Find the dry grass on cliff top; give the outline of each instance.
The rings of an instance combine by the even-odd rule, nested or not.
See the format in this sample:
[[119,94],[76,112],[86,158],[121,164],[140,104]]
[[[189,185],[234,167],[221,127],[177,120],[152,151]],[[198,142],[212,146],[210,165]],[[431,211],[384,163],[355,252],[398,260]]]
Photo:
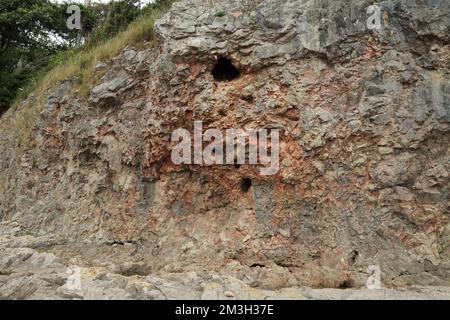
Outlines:
[[85,94],[89,92],[93,79],[93,68],[98,63],[112,58],[120,53],[125,47],[130,45],[137,46],[146,42],[154,40],[154,25],[157,19],[169,9],[169,4],[177,0],[169,1],[167,6],[157,7],[147,14],[132,22],[128,28],[111,39],[92,48],[82,48],[74,52],[65,53],[55,67],[46,74],[35,84],[30,88],[27,89],[28,100],[18,99],[8,111],[4,114],[0,120],[0,129],[10,133],[14,130],[15,139],[14,143],[16,147],[24,146],[27,142],[30,133],[36,122],[44,104],[46,91],[47,92],[56,86],[58,82],[67,79],[75,79],[80,93]]

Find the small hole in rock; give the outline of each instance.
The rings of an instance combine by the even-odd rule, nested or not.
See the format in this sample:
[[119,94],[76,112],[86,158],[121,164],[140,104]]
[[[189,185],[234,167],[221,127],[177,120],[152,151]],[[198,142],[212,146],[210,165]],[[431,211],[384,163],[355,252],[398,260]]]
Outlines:
[[231,60],[227,58],[221,57],[217,62],[212,72],[213,76],[216,81],[231,81],[239,77],[240,73],[238,69],[232,64]]
[[351,279],[347,279],[345,280],[341,283],[339,285],[339,289],[346,289],[353,288],[354,286],[354,281]]
[[254,97],[251,95],[244,95],[246,94],[242,95],[241,99],[242,97],[242,101],[243,100],[250,103],[254,102]]
[[241,185],[241,190],[242,192],[247,193],[251,187],[252,186],[252,182],[250,178],[244,178],[243,180],[242,178]]
[[356,250],[353,250],[350,254],[348,260],[349,265],[351,265],[355,264],[358,258],[359,254],[360,253]]

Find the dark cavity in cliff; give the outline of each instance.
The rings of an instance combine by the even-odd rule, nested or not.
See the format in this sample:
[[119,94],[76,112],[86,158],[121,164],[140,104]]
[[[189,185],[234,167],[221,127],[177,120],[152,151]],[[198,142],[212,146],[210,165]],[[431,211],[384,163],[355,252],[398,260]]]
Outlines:
[[240,74],[239,70],[235,67],[230,59],[224,57],[220,57],[214,67],[212,72],[213,76],[216,81],[231,81],[237,79],[240,75]]

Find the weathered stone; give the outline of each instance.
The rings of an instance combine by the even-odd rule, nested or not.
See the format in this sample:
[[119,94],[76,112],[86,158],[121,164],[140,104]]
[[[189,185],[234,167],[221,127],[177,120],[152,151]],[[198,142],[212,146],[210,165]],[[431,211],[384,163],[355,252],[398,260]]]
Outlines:
[[122,71],[114,77],[114,78],[95,87],[92,90],[91,96],[89,100],[93,104],[97,104],[101,106],[114,106],[119,103],[120,99],[119,95],[130,85],[127,74]]

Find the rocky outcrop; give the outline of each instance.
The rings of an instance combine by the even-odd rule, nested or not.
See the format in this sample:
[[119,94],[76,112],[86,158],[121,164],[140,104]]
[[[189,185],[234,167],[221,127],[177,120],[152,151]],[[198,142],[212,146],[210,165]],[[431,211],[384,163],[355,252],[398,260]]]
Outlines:
[[[343,290],[339,289],[316,289],[293,287],[276,290],[267,290],[251,287],[243,281],[213,272],[199,269],[197,271],[148,274],[140,262],[127,262],[117,265],[100,263],[95,266],[80,267],[75,264],[80,263],[72,252],[70,261],[65,261],[61,252],[55,254],[44,251],[50,248],[67,245],[66,241],[51,235],[31,236],[16,222],[4,221],[0,226],[0,299],[9,299],[104,300],[249,300],[255,299],[262,300],[284,299],[307,300],[356,300],[360,299],[377,300],[383,299],[398,300],[436,299],[440,300],[449,299],[450,287],[431,287],[415,286],[405,289],[382,289],[378,290],[358,289]],[[79,250],[86,250],[86,245],[80,245]],[[71,247],[78,246],[72,242]]]
[[[10,132],[4,132],[1,150],[2,186],[0,216],[16,222],[35,237],[47,233],[66,240],[45,250],[68,262],[71,253],[90,267],[94,260],[107,266],[130,262],[138,264],[139,274],[213,272],[221,279],[211,297],[228,290],[223,281],[229,275],[242,285],[271,291],[263,294],[265,298],[287,287],[305,286],[335,288],[365,285],[368,265],[380,266],[385,286],[428,285],[450,286],[449,161],[450,82],[449,9],[448,1],[381,1],[382,29],[367,29],[369,1],[345,0],[345,4],[335,1],[296,0],[234,1],[180,1],[157,24],[158,43],[143,49],[125,48],[122,54],[94,70],[100,79],[87,98],[80,96],[70,78],[50,94],[23,154],[18,151]],[[205,128],[275,128],[281,130],[280,170],[276,176],[261,176],[255,165],[227,166],[174,165],[171,159],[171,133],[178,128],[192,129],[194,120],[202,120]],[[237,78],[217,77],[213,70],[220,59],[228,59]],[[156,289],[148,289],[153,298],[170,296]],[[245,190],[240,186],[244,178],[250,185]],[[16,259],[35,253],[25,250]],[[296,290],[295,297],[301,298],[306,292]],[[198,299],[208,291],[197,289]]]

